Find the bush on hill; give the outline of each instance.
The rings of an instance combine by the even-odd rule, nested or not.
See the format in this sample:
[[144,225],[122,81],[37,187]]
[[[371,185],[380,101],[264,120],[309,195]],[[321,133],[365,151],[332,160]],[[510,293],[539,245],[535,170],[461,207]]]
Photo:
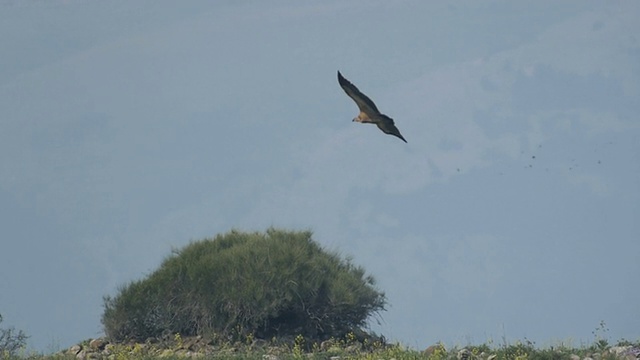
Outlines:
[[187,336],[198,335],[227,340],[236,340],[251,337],[267,339],[300,335],[311,340],[323,340],[332,337],[341,337],[350,332],[361,332],[369,317],[384,310],[386,302],[385,295],[374,287],[374,278],[366,275],[363,268],[353,265],[349,259],[341,259],[339,255],[322,249],[312,238],[312,233],[269,229],[265,233],[232,231],[214,238],[194,242],[165,259],[160,268],[144,279],[132,282],[120,288],[116,297],[105,296],[102,321],[106,335],[114,341],[144,340],[178,333]]

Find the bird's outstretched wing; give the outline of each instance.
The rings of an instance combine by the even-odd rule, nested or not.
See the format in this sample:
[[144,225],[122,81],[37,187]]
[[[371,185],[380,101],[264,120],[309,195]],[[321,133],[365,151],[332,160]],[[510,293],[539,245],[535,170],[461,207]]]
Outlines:
[[393,135],[401,139],[406,143],[407,142],[398,129],[395,125],[394,120],[385,115],[381,114],[375,118],[375,123],[380,130],[387,134]]
[[355,101],[361,112],[363,112],[370,116],[380,113],[375,104],[371,99],[364,94],[354,85],[341,75],[341,74],[338,70],[338,80],[340,85],[347,95]]
[[355,101],[360,110],[360,114],[352,120],[362,123],[375,123],[380,130],[387,134],[395,136],[407,143],[406,138],[405,140],[391,118],[381,113],[371,99],[365,95],[354,85],[342,76],[342,75],[338,70],[338,80],[340,85],[347,95]]

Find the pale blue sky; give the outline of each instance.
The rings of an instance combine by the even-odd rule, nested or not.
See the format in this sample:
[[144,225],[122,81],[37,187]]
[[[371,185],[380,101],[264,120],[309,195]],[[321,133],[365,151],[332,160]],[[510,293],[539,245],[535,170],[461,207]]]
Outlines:
[[[452,3],[413,1],[233,2],[185,1],[0,1],[0,311],[6,324],[31,334],[30,347],[46,352],[101,335],[102,296],[153,271],[173,248],[232,229],[263,230],[270,226],[313,230],[318,243],[352,257],[376,278],[391,304],[374,330],[412,347],[422,348],[438,341],[451,345],[526,338],[545,346],[560,341],[589,344],[601,319],[607,323],[611,340],[640,338],[640,243],[640,21],[640,4],[636,1],[465,1]],[[374,100],[382,112],[394,118],[408,145],[369,126],[350,122],[358,110],[337,84],[337,69]]]

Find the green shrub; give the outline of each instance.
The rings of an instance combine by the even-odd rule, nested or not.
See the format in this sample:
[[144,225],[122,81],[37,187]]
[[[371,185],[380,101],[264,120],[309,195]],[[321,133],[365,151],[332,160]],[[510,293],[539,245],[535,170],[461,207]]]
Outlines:
[[270,229],[263,233],[249,233],[236,231],[192,243],[165,259],[160,268],[145,279],[132,282],[120,288],[116,297],[104,297],[104,310],[102,321],[106,335],[115,341],[140,340],[172,334],[214,336],[219,339],[238,340],[248,336],[267,339],[299,335],[316,340],[343,336],[350,331],[361,331],[368,317],[383,310],[386,303],[385,295],[374,288],[374,278],[365,275],[364,269],[353,265],[349,259],[343,260],[335,253],[324,251],[313,239],[310,231],[299,232]]
[[[0,328],[0,359],[9,358],[15,356],[17,351],[25,347],[28,336],[21,330],[17,331],[12,327],[7,328]],[[2,323],[3,319],[2,315],[0,313],[0,323]]]

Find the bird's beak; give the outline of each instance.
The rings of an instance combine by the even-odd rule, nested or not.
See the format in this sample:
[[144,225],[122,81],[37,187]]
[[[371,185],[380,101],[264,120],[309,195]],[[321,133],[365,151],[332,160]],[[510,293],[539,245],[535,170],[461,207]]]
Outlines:
[[352,121],[353,122],[355,122],[357,118],[353,118]]

